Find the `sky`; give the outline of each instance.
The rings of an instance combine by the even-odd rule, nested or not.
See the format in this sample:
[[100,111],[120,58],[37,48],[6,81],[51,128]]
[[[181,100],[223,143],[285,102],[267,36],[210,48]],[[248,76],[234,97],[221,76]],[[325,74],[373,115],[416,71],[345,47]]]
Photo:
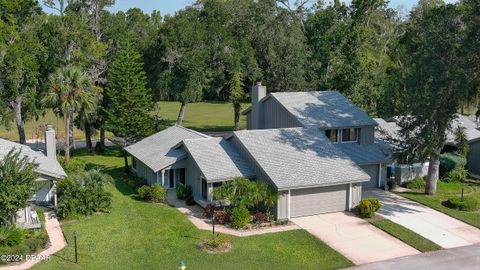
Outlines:
[[[167,14],[173,14],[177,11],[194,2],[194,0],[116,0],[116,4],[109,9],[114,12],[121,10],[125,11],[132,7],[137,7],[141,9],[146,13],[150,13],[154,10],[159,10],[162,15]],[[419,0],[390,0],[390,7],[395,8],[400,7],[404,11],[409,11]],[[444,0],[448,3],[457,2],[457,0]],[[45,11],[49,11],[47,7]],[[345,2],[350,2],[349,0]]]

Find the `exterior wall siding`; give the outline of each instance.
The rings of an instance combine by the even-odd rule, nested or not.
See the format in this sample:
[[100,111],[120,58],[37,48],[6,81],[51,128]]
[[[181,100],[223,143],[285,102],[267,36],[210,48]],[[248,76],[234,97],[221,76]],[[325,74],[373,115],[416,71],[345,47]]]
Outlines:
[[136,159],[136,170],[135,168],[136,174],[137,176],[142,178],[146,179],[148,185],[152,185],[152,184],[156,183],[157,179],[157,174],[151,169],[143,163],[140,160]]
[[371,165],[366,165],[360,166],[371,178],[371,180],[367,182],[363,182],[362,185],[365,189],[366,188],[378,187],[378,164],[375,164]]
[[370,144],[374,143],[375,136],[374,133],[374,126],[369,126],[367,127],[362,127],[360,130],[360,144]]
[[185,159],[186,177],[186,184],[187,186],[191,186],[194,199],[198,200],[202,199],[201,196],[201,184],[200,179],[203,175],[200,170],[191,157],[189,157]]
[[468,161],[467,165],[470,172],[480,175],[480,141],[476,141],[478,142],[471,143],[470,146],[470,151],[467,160]]
[[277,217],[277,220],[284,220],[289,218],[288,215],[288,191],[280,191],[278,195],[278,199],[277,206],[274,208],[275,210],[273,214]]
[[284,108],[278,101],[273,98],[269,98],[263,102],[263,113],[262,126],[261,124],[262,129],[285,128],[297,127],[301,127],[303,125],[299,121]]

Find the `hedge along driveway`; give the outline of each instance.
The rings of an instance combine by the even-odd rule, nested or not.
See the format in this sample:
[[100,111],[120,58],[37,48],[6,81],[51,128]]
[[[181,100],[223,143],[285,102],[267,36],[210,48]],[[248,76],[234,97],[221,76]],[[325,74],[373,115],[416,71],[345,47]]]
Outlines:
[[210,236],[211,232],[199,230],[190,223],[185,216],[174,208],[167,205],[153,204],[137,200],[132,190],[121,180],[123,160],[119,151],[110,150],[104,155],[88,156],[77,153],[74,157],[84,160],[90,166],[99,165],[114,177],[115,182],[107,186],[108,191],[112,193],[112,206],[111,213],[90,216],[77,221],[67,221],[61,225],[69,241],[73,244],[72,233],[78,231],[79,263],[78,267],[73,263],[74,251],[72,244],[53,257],[51,261],[39,264],[33,269],[68,269],[72,268],[85,269],[177,269],[179,261],[185,261],[189,269],[336,269],[351,266],[351,262],[322,242],[303,230],[275,233],[241,238],[229,236],[234,247],[231,252],[223,254],[208,254],[196,248],[196,244],[202,239]]
[[480,243],[480,230],[474,227],[421,204],[404,198],[389,192],[378,190],[365,190],[363,196],[378,198],[383,205],[378,214],[383,217],[401,225],[445,248],[450,248],[463,246]]

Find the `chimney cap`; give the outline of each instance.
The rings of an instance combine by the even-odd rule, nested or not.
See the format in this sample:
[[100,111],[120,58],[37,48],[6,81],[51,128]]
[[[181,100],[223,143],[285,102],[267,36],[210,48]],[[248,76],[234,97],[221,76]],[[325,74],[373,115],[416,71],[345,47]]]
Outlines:
[[257,82],[256,83],[257,86],[262,86],[262,81],[259,81]]

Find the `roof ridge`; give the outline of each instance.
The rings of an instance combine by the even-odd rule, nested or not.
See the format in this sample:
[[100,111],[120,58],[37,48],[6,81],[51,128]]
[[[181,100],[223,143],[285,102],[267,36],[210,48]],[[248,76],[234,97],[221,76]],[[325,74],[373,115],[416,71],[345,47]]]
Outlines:
[[196,134],[205,138],[211,138],[211,136],[209,136],[200,132],[187,128],[177,124],[171,127],[177,127],[190,132]]

